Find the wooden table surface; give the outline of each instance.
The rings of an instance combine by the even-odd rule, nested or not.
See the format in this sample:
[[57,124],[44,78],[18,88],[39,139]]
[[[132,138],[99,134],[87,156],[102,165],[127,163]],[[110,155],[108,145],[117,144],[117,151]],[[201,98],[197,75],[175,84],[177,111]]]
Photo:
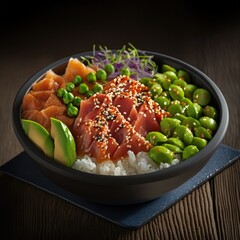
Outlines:
[[[233,148],[240,149],[239,130],[240,109],[239,104],[240,82],[240,21],[239,6],[237,1],[227,1],[226,5],[219,3],[218,10],[213,6],[209,6],[207,1],[195,1],[194,5],[189,0],[183,1],[160,2],[158,6],[148,0],[147,4],[137,6],[131,2],[107,3],[101,1],[74,5],[71,1],[66,4],[49,4],[45,0],[38,5],[21,2],[15,5],[9,3],[6,9],[1,9],[0,70],[0,79],[1,83],[0,94],[0,165],[4,164],[23,150],[13,131],[11,123],[11,109],[14,98],[18,90],[27,79],[38,70],[56,60],[80,52],[92,50],[93,44],[107,46],[114,49],[120,48],[129,42],[133,44],[138,48],[162,53],[176,57],[195,66],[207,74],[218,86],[223,93],[228,103],[230,114],[230,124],[223,143]],[[239,189],[240,181],[240,160],[223,171],[160,215],[144,226],[136,230],[129,230],[118,226],[88,212],[46,192],[0,172],[0,216],[1,224],[0,239],[143,239],[240,239],[240,193]],[[17,11],[22,3],[25,10]]]

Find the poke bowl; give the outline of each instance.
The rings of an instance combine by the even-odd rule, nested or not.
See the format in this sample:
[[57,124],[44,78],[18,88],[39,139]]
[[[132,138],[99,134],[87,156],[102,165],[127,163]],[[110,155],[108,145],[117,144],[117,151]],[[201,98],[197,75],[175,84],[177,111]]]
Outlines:
[[137,49],[132,46],[128,49],[110,50],[106,48],[80,53],[60,59],[42,68],[27,80],[18,91],[14,100],[12,110],[12,125],[18,139],[23,148],[43,174],[53,182],[67,191],[77,195],[88,201],[110,205],[125,205],[143,203],[160,197],[164,194],[180,186],[201,170],[206,164],[214,153],[224,137],[228,127],[229,115],[227,103],[222,93],[216,84],[204,73],[195,67],[177,58],[159,53]]

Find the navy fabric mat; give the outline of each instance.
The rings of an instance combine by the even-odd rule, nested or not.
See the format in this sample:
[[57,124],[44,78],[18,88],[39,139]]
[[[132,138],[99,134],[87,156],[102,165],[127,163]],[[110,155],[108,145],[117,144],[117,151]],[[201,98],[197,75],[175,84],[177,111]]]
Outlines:
[[232,164],[235,160],[239,159],[240,151],[221,144],[210,160],[201,171],[181,186],[164,195],[159,198],[149,202],[130,206],[108,206],[94,203],[84,200],[78,196],[71,193],[67,192],[46,178],[34,164],[29,156],[26,152],[23,152],[18,155],[5,164],[0,167],[1,170],[9,175],[21,180],[46,191],[84,209],[122,227],[134,229],[139,228],[170,207],[198,187],[224,169]]

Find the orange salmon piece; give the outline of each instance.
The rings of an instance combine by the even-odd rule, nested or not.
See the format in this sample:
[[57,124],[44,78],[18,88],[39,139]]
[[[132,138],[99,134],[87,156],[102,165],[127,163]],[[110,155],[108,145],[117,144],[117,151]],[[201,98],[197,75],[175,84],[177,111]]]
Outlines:
[[70,58],[67,66],[66,69],[65,73],[63,74],[63,78],[64,78],[66,82],[72,81],[73,79],[76,75],[80,75],[84,80],[86,80],[86,76],[91,72],[94,72],[95,74],[95,70],[87,66],[81,62],[76,58]]
[[49,90],[56,91],[58,87],[58,85],[53,79],[49,78],[45,78],[37,82],[32,85],[32,90],[35,91],[42,91]]

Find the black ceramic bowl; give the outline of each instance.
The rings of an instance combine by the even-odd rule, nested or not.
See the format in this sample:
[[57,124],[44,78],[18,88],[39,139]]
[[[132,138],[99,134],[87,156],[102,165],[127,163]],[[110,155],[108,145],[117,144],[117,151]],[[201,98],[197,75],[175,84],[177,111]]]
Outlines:
[[[54,161],[42,153],[29,139],[25,134],[21,125],[21,115],[20,110],[23,97],[31,87],[33,83],[41,79],[47,70],[51,69],[56,72],[62,75],[67,64],[69,57],[61,59],[43,68],[25,82],[18,92],[13,104],[12,119],[13,126],[16,136],[26,152],[30,155],[32,159],[49,179],[67,191],[74,193],[89,201],[111,205],[123,205],[140,203],[155,199],[179,186],[192,177],[207,163],[223,139],[228,126],[229,118],[228,106],[222,93],[213,81],[201,71],[187,63],[173,57],[157,53],[145,51],[145,53],[154,56],[154,61],[160,65],[164,63],[171,65],[178,69],[183,69],[191,75],[192,82],[201,87],[208,89],[212,95],[212,100],[211,104],[217,108],[219,115],[218,122],[219,126],[214,136],[209,142],[205,148],[189,159],[171,167],[151,173],[127,176],[113,176],[101,175],[83,172],[64,166]],[[75,57],[91,55],[91,52],[85,52],[70,57]]]

